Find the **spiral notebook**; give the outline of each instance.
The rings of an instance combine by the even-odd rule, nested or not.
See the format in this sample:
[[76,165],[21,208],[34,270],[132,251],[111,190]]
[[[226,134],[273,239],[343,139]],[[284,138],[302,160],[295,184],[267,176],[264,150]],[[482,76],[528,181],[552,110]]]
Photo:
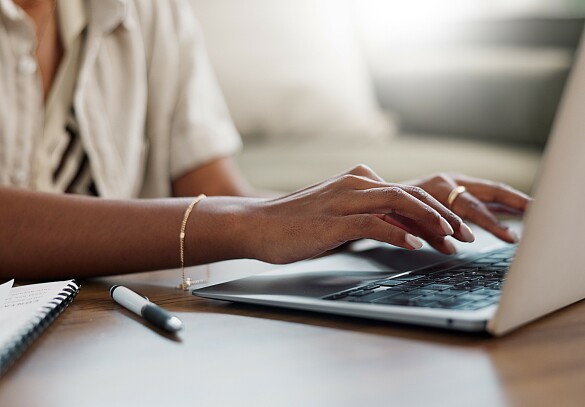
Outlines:
[[70,303],[79,291],[79,284],[74,280],[52,282],[12,287],[14,279],[0,286],[0,376],[4,373],[8,368],[61,313]]

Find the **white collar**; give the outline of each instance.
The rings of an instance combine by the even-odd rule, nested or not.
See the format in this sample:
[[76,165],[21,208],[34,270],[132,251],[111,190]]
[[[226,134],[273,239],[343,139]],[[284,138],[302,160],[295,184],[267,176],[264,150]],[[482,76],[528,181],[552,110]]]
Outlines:
[[87,0],[89,4],[88,11],[90,24],[94,24],[98,29],[104,33],[110,33],[120,26],[124,26],[126,28],[130,28],[131,22],[129,14],[129,4],[128,0]]
[[76,39],[88,25],[88,19],[86,6],[86,2],[83,0],[67,0],[63,1],[59,1],[57,9],[59,26],[60,26],[61,38],[66,49],[70,47]]
[[24,19],[25,15],[24,11],[13,2],[13,0],[0,0],[0,13],[5,17],[10,20],[15,20]]

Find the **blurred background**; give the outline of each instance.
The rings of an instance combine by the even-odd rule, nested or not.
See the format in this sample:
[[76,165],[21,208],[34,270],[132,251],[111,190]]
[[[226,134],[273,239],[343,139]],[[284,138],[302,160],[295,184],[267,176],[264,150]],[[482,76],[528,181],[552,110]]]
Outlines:
[[290,191],[335,174],[358,163],[368,164],[388,181],[402,181],[439,171],[456,171],[504,182],[529,193],[580,38],[585,14],[585,0],[410,0],[406,1],[376,0],[190,0],[206,41],[209,54],[235,123],[244,139],[245,149],[238,159],[245,173],[257,187]]

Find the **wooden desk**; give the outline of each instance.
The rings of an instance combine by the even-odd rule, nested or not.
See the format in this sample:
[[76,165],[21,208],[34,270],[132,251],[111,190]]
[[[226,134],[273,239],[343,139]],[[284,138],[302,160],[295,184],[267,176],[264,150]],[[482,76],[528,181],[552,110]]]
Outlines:
[[[197,298],[174,289],[178,276],[177,270],[86,281],[74,303],[0,380],[0,407],[35,406],[226,406],[243,405],[266,406],[351,406],[356,405],[441,406],[585,406],[585,302],[560,311],[506,337],[498,339],[327,315],[230,304]],[[108,289],[113,283],[123,283],[145,294],[181,317],[187,326],[175,339],[158,332],[110,300]],[[227,279],[271,267],[257,262],[237,261],[212,266],[214,279]]]

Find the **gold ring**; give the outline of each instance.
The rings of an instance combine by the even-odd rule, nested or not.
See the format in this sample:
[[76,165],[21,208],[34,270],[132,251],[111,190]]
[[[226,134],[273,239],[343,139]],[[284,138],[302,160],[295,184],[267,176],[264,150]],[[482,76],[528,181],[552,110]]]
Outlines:
[[451,209],[454,202],[458,197],[462,193],[466,192],[466,187],[462,186],[456,186],[450,193],[447,200],[449,210],[450,209]]

